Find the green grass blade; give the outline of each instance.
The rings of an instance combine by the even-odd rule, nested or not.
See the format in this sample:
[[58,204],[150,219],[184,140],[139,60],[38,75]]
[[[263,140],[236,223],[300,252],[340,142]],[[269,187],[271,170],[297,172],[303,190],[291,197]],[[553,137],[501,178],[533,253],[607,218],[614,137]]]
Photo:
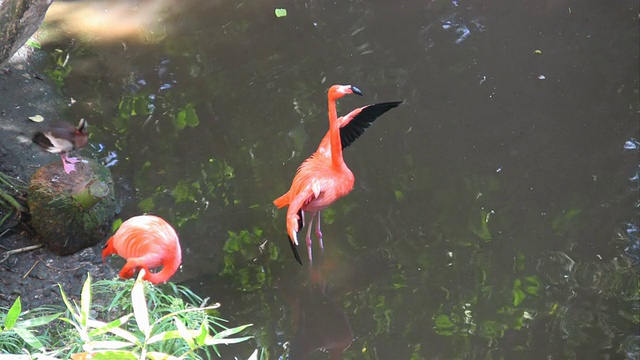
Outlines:
[[20,296],[18,296],[9,310],[6,316],[4,323],[4,330],[11,330],[14,326],[21,312],[21,305]]
[[80,321],[82,327],[86,328],[91,305],[91,296],[92,298],[91,289],[91,277],[90,273],[87,273],[87,278],[83,286],[81,294]]
[[63,301],[68,310],[74,318],[75,320],[79,322],[80,320],[79,316],[76,313],[76,308],[71,303],[68,299],[63,289],[61,284],[58,284]]

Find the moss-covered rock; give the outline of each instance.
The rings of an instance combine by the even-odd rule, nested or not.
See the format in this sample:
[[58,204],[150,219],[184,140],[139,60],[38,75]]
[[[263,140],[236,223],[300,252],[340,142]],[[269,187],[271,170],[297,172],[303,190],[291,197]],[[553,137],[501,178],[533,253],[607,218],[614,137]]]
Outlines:
[[56,161],[40,168],[31,177],[27,195],[32,227],[36,230],[48,248],[60,255],[68,255],[95,244],[103,239],[109,234],[115,214],[116,206],[113,183],[109,170],[102,165],[91,159],[85,159],[75,164],[77,170],[69,174],[65,174],[61,161]]

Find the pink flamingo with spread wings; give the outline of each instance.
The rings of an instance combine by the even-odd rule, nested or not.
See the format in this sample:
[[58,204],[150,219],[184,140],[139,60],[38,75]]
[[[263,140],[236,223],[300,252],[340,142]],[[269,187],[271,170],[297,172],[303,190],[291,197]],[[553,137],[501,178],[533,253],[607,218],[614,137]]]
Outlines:
[[[156,284],[166,282],[177,270],[181,263],[181,249],[178,237],[174,229],[164,219],[151,215],[143,215],[133,217],[124,222],[113,236],[106,243],[102,252],[103,262],[107,256],[115,254],[128,260],[119,274],[121,278],[129,279],[140,269],[145,269],[144,279]],[[156,268],[161,266],[164,268],[156,273],[149,272],[149,268]]]
[[316,233],[320,247],[323,249],[322,234],[320,228],[320,212],[338,199],[346,195],[352,190],[354,183],[354,176],[345,163],[342,154],[342,150],[354,141],[380,116],[389,110],[396,107],[403,102],[397,101],[365,106],[354,110],[345,116],[337,118],[336,101],[345,95],[354,94],[362,96],[362,92],[357,87],[350,85],[333,85],[328,92],[328,102],[329,130],[321,142],[316,152],[304,161],[298,169],[288,192],[273,201],[279,209],[288,205],[286,220],[289,239],[292,250],[297,261],[301,264],[301,260],[297,249],[298,242],[297,233],[304,225],[304,212],[310,213],[311,220],[307,230],[306,240],[309,260],[312,261],[312,250],[311,233],[314,217],[316,220]]

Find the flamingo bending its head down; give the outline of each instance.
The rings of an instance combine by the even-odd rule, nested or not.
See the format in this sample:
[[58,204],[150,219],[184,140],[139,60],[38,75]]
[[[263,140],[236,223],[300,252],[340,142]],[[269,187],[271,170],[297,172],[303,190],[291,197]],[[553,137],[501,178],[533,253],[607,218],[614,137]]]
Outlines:
[[[177,270],[181,263],[181,249],[178,237],[174,229],[164,219],[151,215],[143,215],[133,217],[124,222],[113,236],[106,243],[102,252],[103,262],[107,256],[115,254],[128,260],[118,275],[122,278],[129,279],[140,269],[145,269],[144,279],[156,284],[166,282]],[[161,266],[164,268],[156,273],[149,272],[149,268],[156,268]]]

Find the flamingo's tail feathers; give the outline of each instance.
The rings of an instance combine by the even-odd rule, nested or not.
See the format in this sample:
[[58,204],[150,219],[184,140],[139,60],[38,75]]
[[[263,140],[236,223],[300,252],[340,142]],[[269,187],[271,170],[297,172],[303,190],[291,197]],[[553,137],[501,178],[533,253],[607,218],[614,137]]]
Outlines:
[[388,111],[398,106],[404,102],[402,101],[394,101],[390,102],[380,103],[363,107],[359,113],[355,115],[351,121],[340,129],[340,135],[342,147],[343,149],[347,147],[363,134],[371,125],[376,119]]
[[273,201],[274,205],[278,208],[282,208],[288,205],[289,203],[289,192],[286,193],[275,200]]
[[107,256],[109,256],[117,253],[113,245],[113,237],[111,237],[105,244],[103,247],[102,254],[103,264],[105,261]]
[[[289,243],[293,252],[295,258],[297,262],[301,265],[302,265],[302,263],[296,244],[294,243],[294,239],[291,239],[290,237],[289,241],[290,239]],[[295,232],[294,235],[295,237]],[[297,243],[297,240],[296,241]]]

